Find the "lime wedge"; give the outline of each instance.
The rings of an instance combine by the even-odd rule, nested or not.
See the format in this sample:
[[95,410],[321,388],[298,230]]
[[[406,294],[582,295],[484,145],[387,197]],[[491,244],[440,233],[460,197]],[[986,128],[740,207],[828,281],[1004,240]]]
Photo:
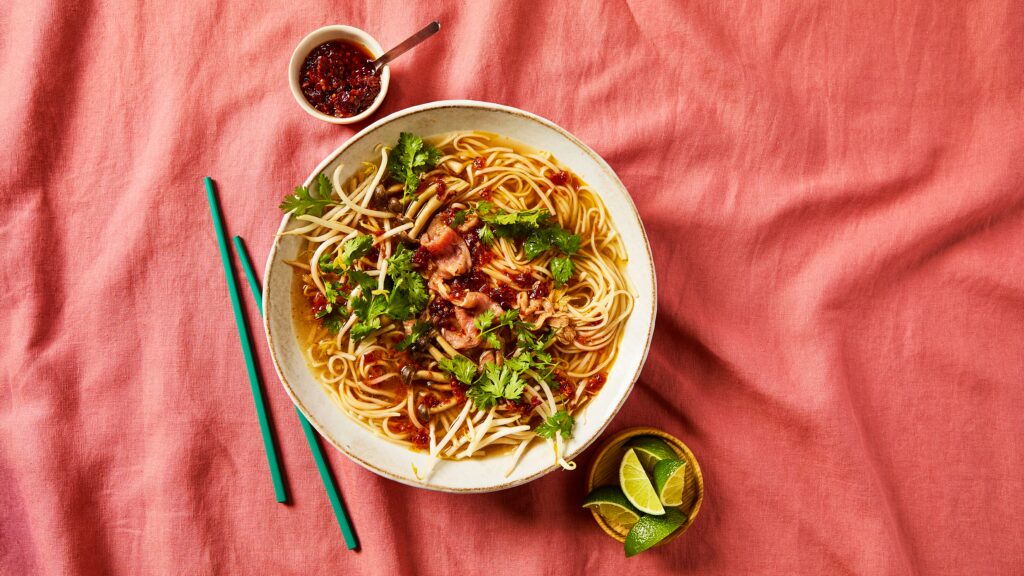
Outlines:
[[635,450],[644,468],[649,472],[653,472],[654,465],[660,460],[669,459],[677,459],[678,455],[665,441],[657,437],[651,436],[638,436],[629,441],[626,446]]
[[655,465],[653,477],[655,488],[664,506],[680,506],[682,502],[683,491],[685,484],[686,461],[673,459],[659,460]]
[[594,489],[586,498],[582,507],[594,509],[608,522],[614,526],[627,530],[640,519],[640,512],[632,505],[618,486],[603,486]]
[[638,458],[637,453],[632,449],[628,449],[620,464],[619,475],[620,485],[627,499],[639,510],[648,514],[663,515],[665,511],[653,486]]
[[632,528],[625,539],[625,556],[631,557],[652,547],[666,538],[686,522],[687,517],[677,509],[669,508],[664,516],[656,516],[644,515]]

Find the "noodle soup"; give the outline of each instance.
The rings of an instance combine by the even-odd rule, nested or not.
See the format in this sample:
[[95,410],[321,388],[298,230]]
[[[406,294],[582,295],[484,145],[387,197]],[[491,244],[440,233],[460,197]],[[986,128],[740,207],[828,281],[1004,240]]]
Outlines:
[[321,386],[343,412],[382,437],[440,459],[474,458],[512,451],[509,472],[532,442],[550,443],[556,461],[566,469],[574,466],[561,457],[578,413],[602,389],[635,299],[624,274],[627,253],[600,198],[552,156],[486,132],[454,132],[426,139],[405,133],[347,181],[340,181],[341,166],[281,203],[302,225],[287,232],[305,238],[305,249],[290,264],[294,270],[295,323],[307,361]]

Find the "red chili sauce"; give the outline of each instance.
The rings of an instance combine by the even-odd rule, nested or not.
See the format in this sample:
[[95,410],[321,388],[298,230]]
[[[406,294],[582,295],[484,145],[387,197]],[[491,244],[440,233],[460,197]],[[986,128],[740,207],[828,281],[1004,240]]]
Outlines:
[[368,65],[373,59],[365,47],[351,42],[337,40],[324,43],[312,50],[303,63],[300,73],[300,85],[305,98],[316,109],[322,113],[337,117],[349,117],[357,115],[371,106],[381,90],[381,80],[375,71]]

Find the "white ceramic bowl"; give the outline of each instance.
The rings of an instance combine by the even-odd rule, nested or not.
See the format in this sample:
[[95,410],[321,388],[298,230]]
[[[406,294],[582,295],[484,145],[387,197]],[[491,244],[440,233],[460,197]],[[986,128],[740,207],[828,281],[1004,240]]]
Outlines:
[[[600,393],[582,410],[565,453],[570,460],[596,439],[627,399],[647,356],[656,314],[656,285],[652,259],[644,228],[628,192],[606,162],[576,138],[547,119],[510,107],[474,101],[445,101],[426,104],[399,111],[366,127],[323,160],[305,181],[307,187],[321,171],[330,174],[343,163],[343,181],[362,168],[360,163],[380,157],[372,150],[380,143],[392,144],[403,131],[429,136],[456,130],[480,130],[499,134],[551,153],[592,187],[601,197],[623,239],[629,257],[626,274],[636,294],[635,307],[626,324],[619,354]],[[419,479],[413,470],[428,470],[429,456],[389,442],[357,423],[330,399],[309,370],[296,338],[292,306],[293,270],[283,261],[295,258],[300,248],[300,239],[295,236],[278,236],[270,253],[264,281],[264,306],[265,328],[273,360],[283,385],[298,407],[328,441],[359,464],[383,476],[410,485],[451,492],[485,492],[507,488],[529,482],[557,468],[549,445],[538,440],[525,452],[511,476],[505,477],[510,455],[458,461],[441,461],[426,480]],[[278,232],[290,229],[297,222],[285,215]]]
[[292,55],[288,69],[289,85],[295,99],[306,112],[321,120],[336,124],[351,124],[367,118],[377,110],[386,96],[390,80],[390,69],[386,64],[380,72],[381,86],[380,92],[369,108],[359,114],[349,117],[337,117],[325,114],[315,109],[306,99],[302,92],[300,84],[300,71],[305,60],[312,50],[326,42],[337,40],[343,40],[360,44],[367,48],[374,59],[380,57],[384,51],[380,44],[366,32],[355,27],[344,25],[332,25],[317,29],[306,36],[296,47]]

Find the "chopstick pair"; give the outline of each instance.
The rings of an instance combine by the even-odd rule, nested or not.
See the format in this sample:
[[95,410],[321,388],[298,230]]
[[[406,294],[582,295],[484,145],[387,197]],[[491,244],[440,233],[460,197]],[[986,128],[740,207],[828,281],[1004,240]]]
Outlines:
[[[277,444],[270,426],[259,374],[256,370],[248,326],[241,308],[240,295],[231,265],[229,248],[214,184],[211,178],[206,177],[204,181],[221,255],[240,339],[242,346],[264,444],[278,502],[287,502],[288,496],[281,472],[277,451]],[[358,541],[353,531],[332,474],[312,426],[296,405],[295,409],[312,453],[337,521],[341,529],[347,547],[350,551],[358,548]],[[250,259],[241,238],[235,235],[233,241],[258,309],[262,317],[262,297],[259,283]]]

